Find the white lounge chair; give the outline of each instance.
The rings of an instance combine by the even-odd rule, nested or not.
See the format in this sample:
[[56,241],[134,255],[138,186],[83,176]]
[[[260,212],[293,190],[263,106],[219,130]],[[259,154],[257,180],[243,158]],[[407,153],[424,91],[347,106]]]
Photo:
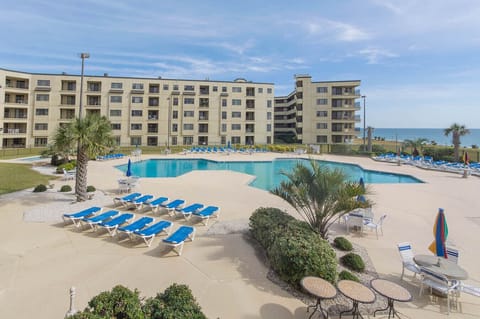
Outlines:
[[63,175],[62,180],[67,181],[67,180],[71,180],[75,179],[75,174],[72,172],[68,172],[64,167],[63,170]]
[[133,233],[137,236],[143,239],[147,246],[150,246],[155,236],[163,232],[170,234],[171,229],[172,225],[172,222],[164,220],[162,220],[150,226],[149,227],[134,231]]
[[206,226],[207,225],[210,218],[213,217],[218,218],[220,213],[220,208],[216,206],[209,206],[199,211],[194,212],[193,215],[201,219],[203,224]]
[[451,313],[450,312],[450,304],[452,301],[456,303],[458,298],[459,287],[460,281],[449,281],[446,276],[434,272],[424,267],[420,267],[420,274],[422,277],[421,282],[420,291],[419,295],[422,296],[425,285],[430,288],[430,293],[434,289],[447,296],[447,314]]
[[420,273],[420,268],[414,261],[414,255],[413,250],[411,244],[407,242],[405,242],[397,244],[398,248],[402,261],[402,269],[401,280],[403,280],[404,273],[405,269],[412,271],[414,274],[414,278],[417,276],[415,275]]
[[[173,247],[173,249],[178,255],[179,256],[181,255],[183,250],[184,242],[188,239],[193,242],[195,235],[195,228],[190,226],[180,226],[177,230],[166,238],[162,240],[165,245]],[[179,247],[179,250],[177,250],[177,247]]]

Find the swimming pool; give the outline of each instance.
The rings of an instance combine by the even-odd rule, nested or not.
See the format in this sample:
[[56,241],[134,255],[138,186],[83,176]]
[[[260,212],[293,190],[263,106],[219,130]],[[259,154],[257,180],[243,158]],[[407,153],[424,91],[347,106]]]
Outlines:
[[34,156],[30,157],[21,158],[18,160],[25,162],[32,162],[48,160],[49,159],[41,156]]
[[[296,164],[300,162],[309,167],[309,160],[305,159],[278,159],[271,161],[253,161],[219,162],[211,160],[201,159],[152,159],[133,163],[131,169],[133,175],[144,177],[176,177],[194,170],[229,170],[249,174],[257,177],[249,185],[265,190],[270,190],[280,184],[279,183],[287,178],[279,173],[282,171],[291,171]],[[421,183],[423,182],[409,175],[395,174],[363,169],[358,165],[324,161],[317,161],[322,165],[333,169],[338,168],[344,171],[350,181],[358,181],[362,176],[366,183],[382,184],[385,183]],[[125,172],[127,168],[127,164],[115,167]]]

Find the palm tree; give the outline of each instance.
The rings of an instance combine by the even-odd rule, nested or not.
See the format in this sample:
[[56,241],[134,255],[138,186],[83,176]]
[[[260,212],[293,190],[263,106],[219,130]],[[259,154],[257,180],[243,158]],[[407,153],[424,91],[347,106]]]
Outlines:
[[460,138],[460,137],[468,134],[471,132],[464,126],[466,125],[460,125],[456,123],[455,123],[450,126],[450,127],[445,129],[444,132],[445,136],[452,134],[452,143],[454,146],[454,155],[455,161],[459,161],[459,147],[461,143]]
[[356,196],[366,193],[365,191],[358,183],[348,182],[344,173],[340,170],[331,170],[325,167],[321,167],[317,161],[310,159],[310,168],[299,162],[291,172],[281,172],[289,179],[286,181],[282,181],[280,185],[270,192],[282,198],[294,207],[297,211],[311,227],[315,231],[325,240],[328,236],[328,229],[336,220],[344,214],[356,208],[372,206],[369,202],[361,202],[356,200]]
[[89,158],[94,157],[104,152],[113,146],[114,140],[111,134],[111,125],[107,118],[96,115],[88,115],[82,119],[76,119],[66,125],[59,126],[54,136],[54,148],[58,150],[72,150],[77,148],[77,163],[76,174],[75,191],[78,201],[82,201],[87,199],[87,167]]
[[406,147],[410,147],[412,150],[412,152],[416,149],[421,151],[423,147],[423,145],[427,143],[428,141],[428,139],[424,138],[418,138],[412,140],[408,139],[404,140],[403,144],[405,148]]

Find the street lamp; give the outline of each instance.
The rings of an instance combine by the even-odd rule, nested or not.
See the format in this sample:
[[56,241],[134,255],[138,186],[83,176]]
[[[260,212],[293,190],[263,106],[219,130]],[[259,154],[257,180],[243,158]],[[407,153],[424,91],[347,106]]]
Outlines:
[[80,53],[80,58],[82,59],[81,76],[80,90],[79,109],[79,119],[81,119],[82,115],[82,104],[83,88],[84,70],[84,61],[90,57],[90,54],[88,53]]
[[363,100],[363,151],[366,151],[366,95],[362,95],[361,97]]

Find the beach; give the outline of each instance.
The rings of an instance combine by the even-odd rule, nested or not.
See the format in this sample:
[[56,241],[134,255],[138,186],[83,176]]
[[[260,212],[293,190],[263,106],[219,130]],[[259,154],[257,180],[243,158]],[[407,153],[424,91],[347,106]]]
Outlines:
[[[222,207],[220,217],[209,222],[207,227],[191,220],[174,219],[174,228],[184,225],[194,225],[197,230],[195,241],[186,243],[181,256],[177,256],[161,244],[161,238],[156,238],[150,248],[140,243],[135,245],[124,239],[111,238],[107,233],[79,230],[70,225],[65,226],[61,218],[62,213],[70,213],[95,204],[111,209],[122,172],[116,169],[115,165],[125,164],[126,159],[107,161],[90,161],[88,168],[88,184],[97,187],[93,200],[73,205],[73,195],[59,195],[57,191],[62,184],[74,185],[74,181],[54,181],[55,187],[46,194],[24,191],[0,197],[0,219],[4,228],[0,235],[0,318],[63,318],[69,307],[69,288],[76,286],[75,306],[77,310],[84,308],[92,297],[119,284],[138,289],[144,297],[153,296],[173,283],[183,283],[188,285],[208,318],[303,318],[307,316],[305,303],[267,278],[269,270],[262,254],[248,237],[248,218],[257,207],[277,207],[299,217],[287,203],[266,191],[248,186],[253,176],[231,171],[194,171],[176,178],[142,178],[136,191],[157,196],[186,199],[188,203],[198,202]],[[369,158],[328,155],[317,155],[317,159],[357,164],[366,169],[412,175],[426,183],[412,184],[385,184],[367,185],[371,193],[369,197],[375,204],[373,209],[376,220],[383,214],[387,215],[383,228],[384,234],[377,239],[374,232],[346,233],[345,224],[336,223],[332,228],[331,237],[344,236],[367,251],[379,277],[399,283],[413,295],[413,301],[395,305],[405,318],[437,318],[446,315],[446,302],[431,302],[428,293],[419,298],[419,284],[408,271],[403,283],[400,279],[402,266],[397,247],[397,243],[409,241],[417,254],[430,254],[428,247],[433,240],[433,224],[439,208],[444,208],[449,229],[448,241],[460,251],[459,263],[469,274],[468,283],[480,287],[480,257],[475,254],[479,241],[476,235],[480,229],[480,203],[477,198],[480,179],[476,177],[463,178],[457,174],[426,170],[407,165],[398,166],[394,163],[376,162]],[[450,318],[476,318],[480,312],[480,299],[462,293],[459,309],[453,309]],[[267,160],[280,156],[274,153],[248,155],[195,154],[189,157],[222,160]],[[154,158],[185,158],[185,155],[143,155],[141,159]],[[365,318],[374,318],[372,309],[360,306]],[[166,213],[154,217],[168,219]],[[153,216],[151,212],[135,214]]]

